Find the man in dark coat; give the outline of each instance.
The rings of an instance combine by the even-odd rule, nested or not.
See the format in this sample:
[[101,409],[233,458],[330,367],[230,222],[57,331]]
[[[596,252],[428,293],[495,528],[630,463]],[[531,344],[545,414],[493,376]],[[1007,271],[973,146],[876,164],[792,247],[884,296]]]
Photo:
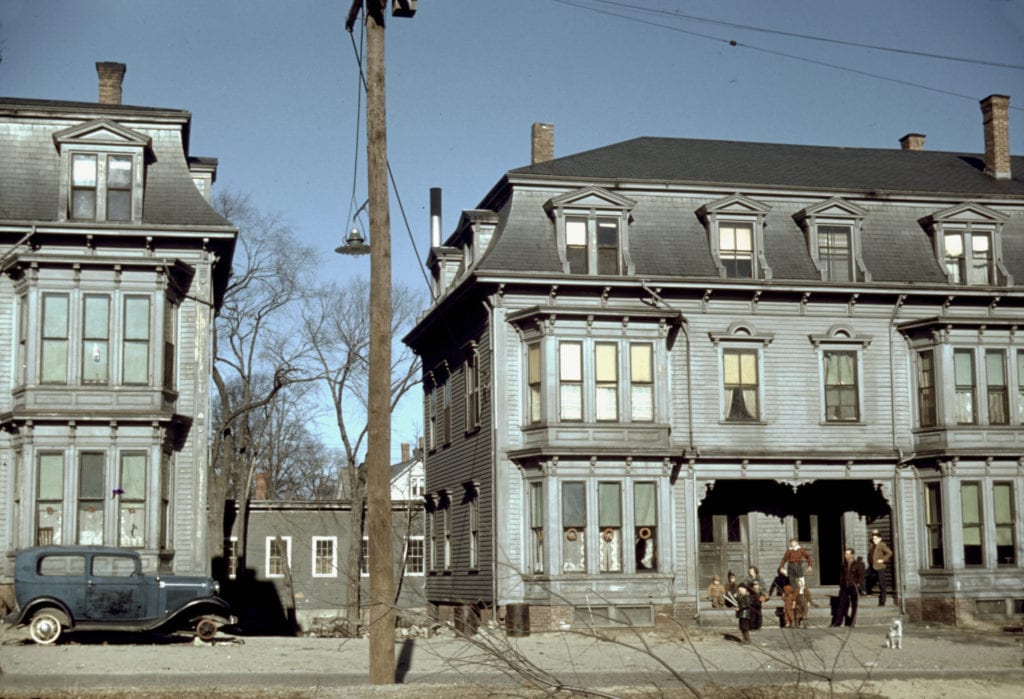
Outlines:
[[840,572],[839,601],[832,619],[831,627],[839,627],[845,624],[852,627],[855,623],[858,605],[859,589],[863,581],[865,565],[855,558],[854,549],[846,547]]
[[878,530],[873,530],[871,540],[873,541],[869,547],[868,556],[868,564],[872,569],[877,577],[879,588],[879,606],[884,606],[886,599],[887,571],[888,564],[893,556],[892,550],[884,543]]

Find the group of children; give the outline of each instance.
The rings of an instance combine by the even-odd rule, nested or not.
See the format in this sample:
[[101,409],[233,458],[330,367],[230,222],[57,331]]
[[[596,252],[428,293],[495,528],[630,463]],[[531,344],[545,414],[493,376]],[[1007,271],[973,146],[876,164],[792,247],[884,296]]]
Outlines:
[[793,538],[783,558],[772,584],[767,590],[756,566],[751,566],[744,582],[738,582],[734,573],[729,571],[726,584],[722,585],[719,575],[714,575],[707,592],[713,608],[735,607],[743,642],[750,643],[749,631],[760,629],[762,625],[762,604],[776,594],[782,597],[782,622],[785,627],[805,627],[811,600],[811,591],[805,586],[804,563],[808,573],[813,569],[809,553]]

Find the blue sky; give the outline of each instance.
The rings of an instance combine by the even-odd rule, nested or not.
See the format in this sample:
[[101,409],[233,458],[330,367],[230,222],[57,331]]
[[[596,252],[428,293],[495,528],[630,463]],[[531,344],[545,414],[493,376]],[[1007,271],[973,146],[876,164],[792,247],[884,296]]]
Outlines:
[[[386,32],[389,159],[413,237],[423,256],[429,244],[429,187],[444,189],[443,236],[451,232],[462,209],[473,208],[506,170],[529,164],[531,123],[554,123],[556,157],[640,136],[661,136],[898,149],[898,138],[909,132],[925,133],[927,150],[984,152],[979,99],[995,92],[1011,96],[1011,153],[1024,156],[1024,70],[861,48],[683,18],[681,14],[776,31],[1024,67],[1024,0],[621,0],[420,0],[414,19],[390,19]],[[96,61],[126,62],[123,101],[127,104],[186,109],[193,113],[192,154],[219,158],[218,187],[249,193],[260,209],[281,214],[303,241],[322,252],[324,276],[368,275],[367,260],[333,255],[351,224],[350,213],[366,199],[365,132],[357,134],[358,76],[352,39],[343,27],[350,0],[3,0],[0,4],[0,96],[96,101]],[[399,206],[394,196],[391,211],[395,277],[428,295]],[[395,442],[411,439],[421,430],[415,406],[395,416]]]

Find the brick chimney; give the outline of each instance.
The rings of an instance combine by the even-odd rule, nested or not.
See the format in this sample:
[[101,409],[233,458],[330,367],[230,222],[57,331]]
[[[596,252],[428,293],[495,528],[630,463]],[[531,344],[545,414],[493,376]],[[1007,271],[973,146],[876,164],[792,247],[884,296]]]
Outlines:
[[997,180],[1011,180],[1011,170],[1009,146],[1009,127],[1008,123],[1009,97],[1002,95],[991,95],[980,102],[983,119],[985,146],[985,173]]
[[902,150],[920,151],[924,150],[924,145],[926,136],[924,134],[908,133],[899,140]]
[[103,104],[120,105],[122,97],[122,82],[126,69],[126,64],[114,62],[97,62],[96,67],[99,77],[99,102]]
[[254,500],[268,500],[268,481],[267,474],[263,473],[256,473],[255,476]]
[[410,460],[410,445],[407,443],[401,443],[401,461],[405,462]]
[[532,126],[531,141],[532,147],[532,155],[531,164],[536,164],[548,161],[554,159],[553,125],[544,123],[534,123]]

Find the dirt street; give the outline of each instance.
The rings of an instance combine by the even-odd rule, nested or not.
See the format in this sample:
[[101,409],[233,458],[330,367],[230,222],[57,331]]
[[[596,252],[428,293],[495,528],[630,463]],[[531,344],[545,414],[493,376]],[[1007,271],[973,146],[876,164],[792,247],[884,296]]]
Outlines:
[[1020,635],[1006,632],[973,632],[922,625],[908,625],[902,651],[884,648],[882,629],[765,629],[755,633],[752,646],[741,645],[720,630],[696,628],[683,635],[621,633],[612,639],[572,632],[535,634],[524,638],[509,638],[492,628],[467,641],[448,634],[406,640],[395,645],[400,685],[376,688],[366,685],[369,659],[367,639],[252,637],[220,637],[206,645],[187,638],[74,637],[56,646],[34,646],[22,630],[4,629],[0,634],[0,697],[172,697],[191,690],[209,696],[439,696],[478,697],[495,691],[506,696],[538,696],[548,687],[595,689],[614,696],[693,696],[691,689],[709,696],[735,696],[737,687],[759,687],[759,696],[812,696],[811,688],[826,696],[830,689],[839,696],[873,696],[903,699],[975,696],[998,699],[1024,695],[1024,652]]

